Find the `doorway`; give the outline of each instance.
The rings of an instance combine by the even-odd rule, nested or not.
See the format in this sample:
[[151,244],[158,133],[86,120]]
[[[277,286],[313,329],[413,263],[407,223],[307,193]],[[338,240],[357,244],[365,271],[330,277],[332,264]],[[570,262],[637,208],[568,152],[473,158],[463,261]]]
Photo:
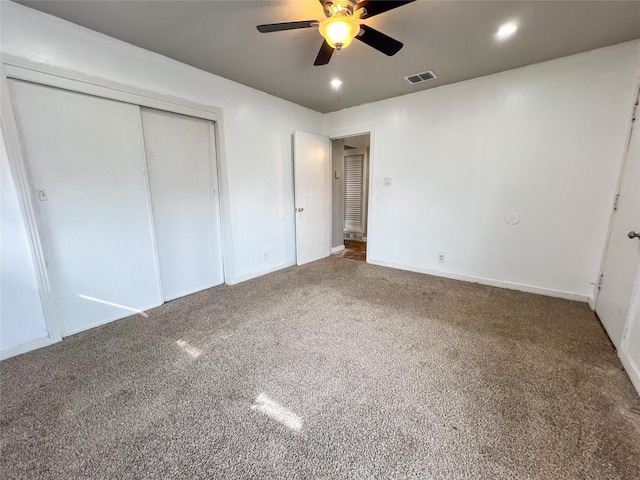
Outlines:
[[368,192],[370,153],[370,133],[332,139],[332,253],[339,257],[359,261],[366,261],[367,243]]

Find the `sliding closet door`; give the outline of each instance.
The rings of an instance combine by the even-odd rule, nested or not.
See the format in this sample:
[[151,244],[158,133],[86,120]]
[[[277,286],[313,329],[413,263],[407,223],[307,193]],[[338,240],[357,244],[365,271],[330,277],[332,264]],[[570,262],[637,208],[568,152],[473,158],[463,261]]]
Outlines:
[[20,134],[37,209],[39,227],[51,282],[63,321],[63,334],[67,335],[162,304],[153,243],[149,199],[144,170],[144,153],[139,107],[123,103],[38,85],[11,80],[11,89]]
[[208,121],[166,112],[143,108],[142,117],[159,263],[164,299],[168,300],[223,283],[223,276],[219,208],[218,203],[213,124]]

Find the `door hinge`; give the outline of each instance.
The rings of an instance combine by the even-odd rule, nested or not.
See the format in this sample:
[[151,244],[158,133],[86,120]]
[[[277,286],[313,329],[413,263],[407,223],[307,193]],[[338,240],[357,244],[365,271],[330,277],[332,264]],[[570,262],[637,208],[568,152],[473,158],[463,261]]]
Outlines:
[[618,192],[615,197],[613,207],[613,211],[617,211],[620,194]]
[[589,284],[593,285],[599,290],[601,289],[603,278],[604,273],[601,273],[598,278],[596,282],[592,282]]

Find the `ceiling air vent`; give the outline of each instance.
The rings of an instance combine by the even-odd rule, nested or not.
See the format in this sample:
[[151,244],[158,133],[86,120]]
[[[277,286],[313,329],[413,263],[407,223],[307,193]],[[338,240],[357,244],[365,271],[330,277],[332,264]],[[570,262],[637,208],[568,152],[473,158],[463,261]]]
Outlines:
[[427,71],[421,73],[415,74],[405,77],[404,78],[411,84],[416,84],[437,78],[437,76],[431,71]]

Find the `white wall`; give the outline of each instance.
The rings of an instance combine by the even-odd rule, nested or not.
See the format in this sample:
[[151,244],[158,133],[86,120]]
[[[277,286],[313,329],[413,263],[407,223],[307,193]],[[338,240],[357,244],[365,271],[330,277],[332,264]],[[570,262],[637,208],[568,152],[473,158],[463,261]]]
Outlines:
[[24,346],[23,350],[48,343],[48,334],[37,288],[34,263],[29,246],[24,221],[19,207],[17,193],[12,182],[6,150],[2,136],[0,136],[0,181],[1,185],[0,196],[0,358],[21,352],[19,347]]
[[[295,236],[291,136],[294,129],[320,134],[322,121],[321,114],[103,35],[17,4],[0,1],[0,51],[5,55],[110,81],[221,108],[223,112],[225,154],[228,173],[236,281],[247,279],[295,263]],[[37,338],[42,333],[34,331],[19,337],[20,341]],[[16,319],[3,316],[2,325],[16,324]],[[262,262],[262,251],[268,251],[268,261]],[[14,345],[9,341],[7,348]]]
[[[325,115],[325,134],[375,125],[371,172],[374,176],[368,241],[368,257],[371,262],[583,300],[592,296],[601,261],[609,217],[629,125],[640,58],[640,41],[636,41],[357,107]],[[521,218],[517,225],[506,224],[505,216],[516,212]],[[438,251],[445,252],[445,263],[437,263]],[[392,177],[392,186],[383,187],[383,177]]]

